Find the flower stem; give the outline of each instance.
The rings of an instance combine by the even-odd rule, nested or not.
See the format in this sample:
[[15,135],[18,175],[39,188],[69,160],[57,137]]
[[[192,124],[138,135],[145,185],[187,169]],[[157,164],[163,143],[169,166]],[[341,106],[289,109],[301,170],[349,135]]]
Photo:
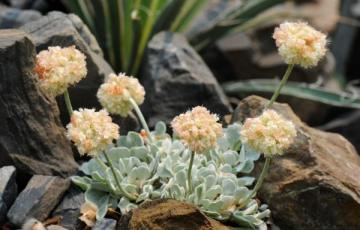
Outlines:
[[188,195],[190,195],[192,191],[192,179],[191,175],[192,169],[195,153],[195,152],[192,151],[191,154],[189,165],[187,177],[188,177]]
[[266,159],[264,165],[264,166],[260,175],[255,186],[249,195],[250,196],[247,196],[245,200],[240,203],[243,203],[239,206],[241,207],[245,206],[249,201],[251,198],[255,196],[257,192],[260,188],[268,171],[270,163],[271,163],[271,157],[266,157]]
[[67,89],[64,93],[64,98],[67,109],[70,117],[72,116],[73,110],[70,98],[68,91]]
[[125,191],[122,187],[119,179],[116,173],[113,165],[112,162],[106,153],[105,152],[103,153],[106,159],[106,160],[109,165],[116,182],[117,185],[120,191],[124,196],[130,200],[136,200],[137,198],[138,197],[131,195],[133,194],[129,194],[126,190]]
[[133,98],[129,97],[131,98],[129,100],[133,107],[143,127],[148,135],[149,139],[152,140],[151,134],[149,128],[143,115],[139,107],[136,102],[135,102]]
[[283,88],[291,74],[294,66],[294,64],[289,64],[291,65],[288,65],[287,69],[279,85],[272,96],[270,101],[266,107],[267,108],[271,107],[272,105],[276,100],[280,94],[282,88]]

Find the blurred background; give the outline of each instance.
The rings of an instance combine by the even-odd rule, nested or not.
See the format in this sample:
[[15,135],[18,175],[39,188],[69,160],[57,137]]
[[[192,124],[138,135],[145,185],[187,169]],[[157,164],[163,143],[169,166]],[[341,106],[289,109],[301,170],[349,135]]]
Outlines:
[[[146,88],[147,100],[143,107],[150,124],[154,124],[158,119],[168,121],[175,115],[197,104],[208,106],[212,111],[224,115],[229,114],[243,97],[253,94],[269,97],[287,67],[278,54],[272,36],[274,27],[285,20],[291,21],[304,20],[328,35],[329,51],[326,57],[317,68],[305,70],[297,67],[278,101],[289,103],[299,117],[308,124],[324,130],[341,133],[347,138],[360,150],[360,105],[359,91],[360,39],[360,1],[356,0],[196,0],[130,0],[126,1],[72,0],[0,0],[0,28],[14,28],[21,27],[33,33],[37,22],[62,17],[53,14],[44,19],[45,15],[52,11],[76,14],[79,18],[70,18],[88,47],[83,46],[75,39],[75,44],[87,54],[89,60],[97,65],[100,56],[105,63],[91,70],[95,76],[104,76],[109,72],[125,72],[139,78]],[[78,86],[81,92],[71,92],[75,97],[75,108],[84,103],[83,97],[89,98],[84,104],[94,107],[99,106],[93,95],[100,79],[90,79],[91,83],[83,83]],[[179,47],[180,52],[172,51]],[[45,48],[37,45],[38,50]]]

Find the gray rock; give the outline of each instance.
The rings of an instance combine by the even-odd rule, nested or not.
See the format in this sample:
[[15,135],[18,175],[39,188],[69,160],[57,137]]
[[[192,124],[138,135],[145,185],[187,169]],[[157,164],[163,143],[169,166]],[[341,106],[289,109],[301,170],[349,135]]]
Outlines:
[[92,229],[93,230],[115,230],[116,228],[117,221],[113,219],[109,219],[105,218],[104,219],[97,221],[95,225]]
[[0,3],[0,29],[13,28],[19,27],[28,22],[31,21],[39,19],[41,15],[38,11],[30,10],[23,10],[2,6]]
[[0,225],[4,223],[6,218],[6,214],[8,210],[13,203],[17,195],[16,173],[16,170],[14,166],[5,166],[1,168],[0,169]]
[[85,203],[84,192],[79,189],[75,187],[71,187],[65,194],[63,199],[60,204],[56,207],[52,214],[52,216],[60,216],[61,218],[59,225],[66,228],[70,230],[79,230],[84,228],[85,224],[78,219],[80,215],[80,208],[83,203]]
[[0,116],[0,166],[12,163],[18,169],[29,174],[56,175],[64,176],[71,175],[77,170],[78,166],[74,160],[70,142],[66,139],[65,130],[62,126],[59,119],[59,111],[54,99],[47,97],[39,90],[37,83],[37,79],[33,71],[34,66],[35,48],[27,34],[18,30],[2,30],[0,34]]
[[157,121],[161,120],[168,123],[175,116],[197,105],[202,105],[208,108],[211,112],[223,115],[231,111],[228,101],[217,81],[212,74],[201,58],[189,44],[183,36],[167,32],[163,32],[154,36],[148,45],[144,75],[142,81],[146,89],[147,96],[144,105],[145,114],[150,118],[150,126],[153,126]]
[[17,8],[28,8],[26,7],[31,6],[32,2],[34,2],[34,0],[8,0],[10,4],[10,6]]
[[8,1],[10,6],[15,8],[24,9],[33,9],[40,10],[44,8],[47,8],[49,4],[52,4],[47,0],[6,0]]
[[49,215],[49,214],[58,203],[70,185],[70,180],[58,177],[50,176],[35,175],[31,179],[23,191],[19,195],[10,209],[7,215],[9,221],[13,224],[17,226],[21,226],[27,219],[31,218],[35,218],[40,221],[44,221]]
[[[81,107],[94,108],[101,108],[96,97],[96,93],[99,86],[103,81],[104,77],[113,72],[112,68],[108,64],[101,55],[101,50],[94,37],[76,15],[69,15],[59,12],[52,12],[35,21],[26,24],[20,28],[29,33],[35,44],[37,52],[46,49],[50,46],[59,46],[64,47],[74,45],[86,55],[88,73],[85,79],[80,82],[75,87],[71,87],[69,91],[72,101],[73,106],[75,109]],[[59,97],[59,104],[62,114],[67,114],[65,105],[63,101],[63,97]]]

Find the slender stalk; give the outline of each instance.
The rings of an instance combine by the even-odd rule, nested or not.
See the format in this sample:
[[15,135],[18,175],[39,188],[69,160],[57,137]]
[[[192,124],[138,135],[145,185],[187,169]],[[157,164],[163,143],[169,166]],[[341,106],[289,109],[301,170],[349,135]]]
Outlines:
[[137,197],[132,195],[122,188],[120,181],[117,175],[113,166],[112,162],[105,152],[103,153],[105,157],[107,162],[109,165],[116,182],[117,185],[120,191],[124,196],[130,200],[136,200],[137,198]]
[[264,166],[260,175],[255,186],[249,195],[250,196],[247,196],[245,200],[241,202],[240,208],[246,205],[249,201],[251,198],[255,196],[257,192],[260,188],[263,183],[265,177],[268,171],[271,161],[271,157],[266,157],[266,159],[264,165]]
[[64,93],[64,98],[67,109],[70,117],[72,116],[73,110],[70,98],[68,91],[67,89]]
[[272,105],[276,100],[280,94],[282,88],[283,88],[287,81],[290,76],[294,66],[294,64],[289,64],[291,65],[288,65],[287,69],[278,87],[275,91],[273,95],[272,96],[270,101],[266,107],[267,108],[271,107]]
[[152,141],[152,139],[151,135],[150,130],[142,113],[139,107],[136,102],[135,102],[133,98],[129,97],[131,98],[129,100],[133,107],[140,121],[148,136],[151,141]]
[[192,151],[191,154],[189,165],[187,177],[188,177],[187,183],[188,181],[188,195],[190,195],[192,191],[192,179],[191,175],[192,169],[195,153],[195,152]]

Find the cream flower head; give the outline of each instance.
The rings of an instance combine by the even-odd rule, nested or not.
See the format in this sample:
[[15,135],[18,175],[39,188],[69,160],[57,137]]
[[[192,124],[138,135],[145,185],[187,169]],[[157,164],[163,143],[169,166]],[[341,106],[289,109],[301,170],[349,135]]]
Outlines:
[[82,214],[79,218],[80,220],[84,222],[87,226],[92,227],[95,225],[96,221],[96,215],[97,209],[95,205],[89,202],[85,202],[80,208],[80,213]]
[[44,91],[51,95],[56,96],[61,94],[65,92],[68,87],[77,83],[86,76],[87,72],[86,63],[85,59],[86,59],[85,55],[83,54],[73,46],[62,48],[58,46],[50,47],[46,50],[41,51],[36,57],[35,72],[38,74],[40,86]]
[[105,108],[111,113],[120,115],[126,117],[133,108],[129,100],[129,96],[139,105],[143,103],[145,94],[145,91],[143,87],[136,78],[126,76],[125,74],[121,73],[118,76],[112,73],[108,77],[105,82],[100,87],[97,93],[97,96],[101,105]]
[[320,60],[326,53],[327,49],[326,46],[327,44],[326,35],[316,30],[304,22],[285,22],[275,29],[273,37],[279,50],[279,53],[284,59],[287,64],[297,64],[305,68],[316,66]]
[[264,153],[264,155],[270,157],[274,155],[282,155],[287,148],[292,144],[297,133],[295,127],[292,122],[285,119],[275,111],[269,109],[265,110],[261,116],[254,118],[250,118],[246,119],[241,131],[241,137],[243,142],[247,143],[250,147],[259,152]]
[[93,109],[79,109],[79,111],[74,111],[71,117],[71,122],[67,126],[67,137],[74,142],[77,147],[80,154],[82,155],[87,154],[91,156],[95,156],[108,147],[108,145],[112,143],[114,139],[119,139],[119,126],[113,123],[111,118],[106,110],[101,110],[97,112]]
[[174,133],[193,151],[197,153],[202,153],[207,150],[217,146],[217,139],[223,134],[222,125],[218,122],[219,118],[215,115],[210,113],[206,108],[201,106],[196,106],[192,110],[175,117],[171,123]]

